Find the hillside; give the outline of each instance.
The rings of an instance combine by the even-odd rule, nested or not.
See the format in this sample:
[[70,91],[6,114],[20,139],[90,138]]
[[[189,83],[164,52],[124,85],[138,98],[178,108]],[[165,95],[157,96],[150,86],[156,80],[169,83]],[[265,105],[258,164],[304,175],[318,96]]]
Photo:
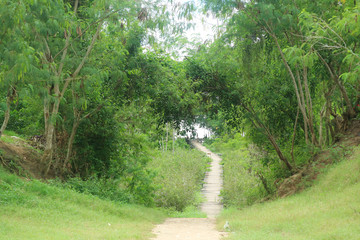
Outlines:
[[224,225],[225,221],[229,221],[232,233],[229,239],[236,240],[244,239],[249,240],[265,239],[272,240],[290,239],[294,240],[307,239],[317,240],[324,239],[359,239],[360,233],[360,200],[359,196],[360,192],[360,148],[356,147],[352,155],[348,158],[322,169],[314,185],[300,193],[284,198],[269,202],[253,205],[252,207],[241,209],[232,208],[225,210],[219,221],[219,227]]

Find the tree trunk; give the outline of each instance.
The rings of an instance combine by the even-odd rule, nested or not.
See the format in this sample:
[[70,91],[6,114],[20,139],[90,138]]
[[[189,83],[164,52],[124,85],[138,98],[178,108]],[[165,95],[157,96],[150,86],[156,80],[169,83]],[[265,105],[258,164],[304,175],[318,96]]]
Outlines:
[[172,144],[172,150],[174,154],[175,151],[175,136],[176,132],[174,128],[173,131],[172,141],[173,139]]
[[66,157],[63,164],[63,169],[66,169],[67,166],[70,161],[70,158],[72,154],[72,149],[74,141],[76,134],[76,132],[80,122],[80,120],[77,115],[77,117],[74,120],[71,134],[68,142],[67,153]]
[[[278,42],[277,37],[273,34],[269,32],[271,36],[272,36],[274,40],[278,50],[281,56],[281,58],[292,80],[295,91],[296,97],[297,97],[298,105],[300,109],[304,119],[304,127],[306,139],[307,139],[307,130],[308,118],[304,104],[303,105],[304,99],[303,101],[304,98],[302,89],[299,90],[298,85],[297,87],[296,79],[289,65],[286,60],[286,59]],[[300,73],[298,77],[298,82],[301,84],[300,75]],[[301,87],[303,85],[300,85],[300,86]]]
[[254,126],[259,129],[264,129],[266,133],[266,135],[271,144],[274,148],[280,160],[285,163],[286,166],[291,173],[293,171],[293,167],[292,166],[287,159],[283,154],[274,137],[271,133],[270,131],[262,122],[257,116],[255,112],[250,105],[250,108],[246,106],[243,103],[243,107],[253,116],[254,120],[252,119],[250,119]]
[[7,98],[6,105],[6,109],[4,117],[4,120],[0,130],[0,139],[7,126],[10,116],[10,110],[11,100],[9,95]]
[[323,119],[325,116],[327,102],[326,104],[326,101],[320,112],[319,130],[319,145],[321,149],[323,145],[324,144],[323,137]]
[[8,124],[8,122],[10,118],[10,113],[11,103],[14,99],[17,94],[16,88],[10,85],[9,87],[7,96],[6,101],[6,109],[4,117],[4,120],[2,125],[0,129],[0,139]]
[[[298,100],[300,100],[300,102],[298,102],[298,108],[302,109],[303,120],[304,124],[304,130],[305,140],[306,144],[309,144],[308,127],[308,121],[307,114],[304,115],[304,111],[306,114],[305,103],[305,98],[303,92],[303,88],[301,82],[300,72],[299,69],[296,69],[296,73],[297,81],[299,85],[299,89],[300,97]],[[293,82],[293,84],[296,84],[296,82]],[[297,85],[296,86],[297,88]]]
[[44,134],[46,135],[48,131],[48,123],[50,116],[50,107],[49,100],[45,95],[44,102],[44,113],[45,129]]
[[259,174],[255,174],[258,176],[262,183],[264,187],[264,188],[269,195],[271,194],[270,188],[269,188],[266,180],[261,173],[257,173]]
[[316,51],[317,54],[320,59],[323,63],[327,69],[330,75],[334,82],[339,88],[342,94],[347,107],[347,114],[348,114],[350,119],[355,117],[356,115],[356,113],[350,100],[348,96],[347,92],[345,88],[342,84],[339,79],[339,77],[333,70],[330,65],[325,60],[321,55],[320,53]]
[[296,133],[297,124],[299,115],[299,106],[297,109],[297,113],[295,122],[294,127],[292,141],[291,152],[292,162],[295,167],[296,162],[295,164],[294,150],[294,146]]
[[56,144],[54,140],[55,136],[55,132],[56,120],[59,110],[60,103],[60,99],[58,98],[53,105],[53,108],[48,122],[47,131],[45,135],[45,140],[46,142],[44,151],[41,162],[42,162],[45,168],[44,172],[43,172],[45,176],[46,176],[50,168],[52,162],[54,149],[55,149],[55,144]]
[[288,170],[292,172],[293,168],[292,166],[287,159],[283,154],[281,150],[276,142],[275,138],[269,133],[267,129],[268,134],[267,135],[267,136],[274,148],[277,154],[281,161],[283,161],[288,169]]
[[165,148],[167,152],[168,148],[168,136],[169,134],[168,123],[166,123],[166,148]]
[[319,145],[316,136],[314,128],[314,116],[313,112],[312,101],[310,91],[308,86],[307,67],[303,66],[303,77],[306,100],[306,103],[308,112],[308,116],[309,126],[312,137],[312,143],[314,146],[318,146]]

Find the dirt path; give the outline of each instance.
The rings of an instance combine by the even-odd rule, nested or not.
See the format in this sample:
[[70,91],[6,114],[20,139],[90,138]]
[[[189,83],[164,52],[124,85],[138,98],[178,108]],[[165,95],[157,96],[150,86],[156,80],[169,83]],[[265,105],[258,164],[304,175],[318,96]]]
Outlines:
[[192,144],[198,149],[206,153],[212,160],[210,170],[205,177],[205,183],[203,187],[202,192],[206,200],[201,206],[201,210],[207,214],[208,218],[169,218],[164,223],[157,226],[152,232],[157,236],[152,240],[174,240],[178,239],[185,240],[220,240],[226,233],[217,231],[215,227],[215,218],[220,212],[222,208],[220,201],[221,200],[219,196],[222,185],[222,168],[220,164],[221,158],[206,148],[196,141],[192,141]]

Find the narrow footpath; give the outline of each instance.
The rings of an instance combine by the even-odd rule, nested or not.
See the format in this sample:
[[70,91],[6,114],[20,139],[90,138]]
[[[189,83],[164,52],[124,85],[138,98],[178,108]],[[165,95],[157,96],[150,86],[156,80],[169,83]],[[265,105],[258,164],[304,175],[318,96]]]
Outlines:
[[202,192],[206,201],[200,206],[201,210],[207,214],[207,218],[168,218],[163,224],[157,225],[153,231],[156,236],[153,240],[174,240],[178,239],[185,240],[219,240],[226,235],[226,233],[217,231],[215,225],[215,218],[220,212],[222,208],[221,199],[219,196],[222,185],[222,168],[220,164],[221,158],[203,146],[197,141],[193,139],[192,145],[201,151],[205,152],[212,160],[210,170],[205,177]]

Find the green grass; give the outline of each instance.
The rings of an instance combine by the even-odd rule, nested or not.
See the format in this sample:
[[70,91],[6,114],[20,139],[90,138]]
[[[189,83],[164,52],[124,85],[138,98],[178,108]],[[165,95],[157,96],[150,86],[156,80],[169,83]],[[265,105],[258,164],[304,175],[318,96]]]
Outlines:
[[343,240],[358,240],[360,237],[360,149],[358,148],[350,159],[345,160],[330,167],[323,175],[319,177],[315,185],[304,192],[287,198],[261,204],[257,204],[251,207],[240,210],[233,208],[224,211],[219,220],[219,227],[224,225],[225,221],[229,221],[231,229],[234,233],[230,235],[229,239],[239,240],[243,239],[250,240],[264,239],[271,240],[280,240],[284,239],[299,240]]
[[96,197],[77,193],[71,190],[63,189],[54,186],[50,186],[37,180],[22,179],[14,175],[9,174],[0,167],[0,239],[103,239],[149,239],[151,235],[151,230],[155,224],[164,220],[166,215],[163,211],[135,205],[128,205],[102,200]]
[[12,131],[9,131],[7,129],[1,137],[1,140],[6,143],[10,143],[12,144],[17,142],[17,140],[11,136],[14,136],[19,138],[23,138],[21,136]]

